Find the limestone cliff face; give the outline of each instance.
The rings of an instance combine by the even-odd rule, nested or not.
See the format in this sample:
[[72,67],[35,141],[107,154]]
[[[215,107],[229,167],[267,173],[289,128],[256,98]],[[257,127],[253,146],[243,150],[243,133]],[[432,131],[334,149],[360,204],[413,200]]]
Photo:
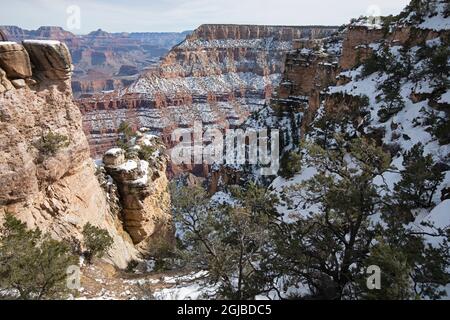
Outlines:
[[338,30],[333,27],[297,27],[237,25],[203,25],[170,51],[157,68],[153,68],[124,90],[79,100],[79,104],[83,114],[85,130],[88,136],[93,154],[100,154],[111,145],[117,136],[116,131],[120,122],[126,119],[136,128],[144,126],[149,128],[167,143],[173,129],[179,127],[191,127],[195,121],[201,121],[204,126],[216,126],[224,129],[239,126],[253,112],[261,109],[271,96],[275,87],[279,84],[284,67],[285,54],[291,50],[295,39],[307,38],[311,39],[322,38]]
[[[129,236],[124,230],[119,216],[111,210],[104,190],[100,187],[90,155],[87,140],[82,130],[81,115],[73,101],[70,85],[70,75],[72,68],[70,55],[65,45],[56,41],[29,41],[22,44],[0,42],[0,183],[2,192],[0,194],[0,221],[5,212],[10,212],[26,222],[30,228],[38,227],[58,239],[82,240],[81,231],[87,222],[108,230],[114,241],[113,247],[108,254],[108,259],[123,269],[130,260],[137,257],[137,252]],[[57,134],[66,138],[66,143],[53,153],[44,153],[38,143],[49,133]]]

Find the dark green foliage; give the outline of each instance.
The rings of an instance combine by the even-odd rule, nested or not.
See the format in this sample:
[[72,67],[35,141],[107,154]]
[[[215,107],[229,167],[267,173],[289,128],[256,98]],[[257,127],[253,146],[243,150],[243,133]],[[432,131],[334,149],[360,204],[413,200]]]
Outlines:
[[430,47],[424,44],[423,44],[417,52],[416,57],[417,61],[425,60],[425,63],[422,68],[414,71],[411,76],[413,80],[418,81],[424,78],[429,78],[437,80],[435,84],[437,90],[444,91],[450,87],[449,76],[450,70],[450,66],[448,62],[450,58],[450,50],[446,44],[441,45],[436,47]]
[[104,256],[104,255],[111,247],[113,243],[113,238],[109,235],[108,231],[94,226],[88,223],[84,227],[82,232],[84,239],[84,243],[86,247],[85,255],[89,263],[91,263],[93,258],[96,257],[100,258]]
[[0,233],[0,288],[8,290],[17,290],[20,299],[46,299],[63,298],[67,292],[66,283],[66,276],[67,268],[72,265],[77,265],[77,259],[70,252],[69,245],[52,239],[47,235],[43,235],[39,229],[33,230],[27,230],[26,225],[18,220],[11,214],[7,213],[5,217],[5,221]]
[[280,163],[280,174],[283,178],[288,179],[292,178],[296,173],[300,172],[301,168],[301,156],[299,153],[295,152],[288,152],[282,156]]
[[[345,290],[351,282],[355,281],[355,272],[350,266],[357,261],[361,261],[367,256],[370,242],[376,234],[370,223],[370,217],[374,215],[382,201],[379,190],[372,183],[373,178],[389,168],[390,158],[381,149],[359,138],[349,145],[353,158],[353,162],[359,165],[360,171],[348,165],[346,160],[347,150],[346,143],[340,137],[336,137],[338,148],[328,151],[316,145],[307,146],[312,163],[318,168],[319,172],[314,178],[293,188],[292,191],[300,191],[305,205],[313,205],[320,201],[322,212],[291,224],[282,224],[274,237],[276,247],[276,251],[279,255],[274,263],[281,269],[291,275],[295,282],[306,283],[312,291],[315,298],[328,299],[339,299],[348,294]],[[335,177],[328,175],[329,170],[334,173]],[[337,260],[337,255],[343,258]]]
[[139,159],[144,160],[149,162],[154,158],[153,155],[157,149],[153,146],[142,145],[144,146],[140,146],[140,148],[138,151],[138,155]]
[[381,72],[386,71],[386,67],[388,64],[388,60],[386,56],[385,55],[381,56],[377,54],[375,52],[364,62],[363,66],[362,77],[366,77],[376,72]]
[[424,156],[424,150],[422,145],[420,143],[416,145],[409,151],[404,154],[404,160],[403,164],[405,169],[401,174],[403,179],[395,185],[395,189],[396,195],[401,205],[411,209],[418,208],[430,208],[433,204],[433,196],[443,179],[443,174],[435,165],[431,155]]
[[390,16],[383,16],[381,17],[384,34],[386,36],[387,36],[390,30],[390,26],[397,22],[399,18],[398,16],[388,15]]
[[384,102],[383,107],[379,110],[378,115],[380,118],[380,122],[384,122],[388,121],[391,117],[400,111],[405,107],[405,103],[403,99],[400,94],[401,85],[401,81],[396,77],[391,77],[378,87],[383,91],[383,96],[378,99]]
[[444,118],[439,121],[434,129],[434,134],[438,139],[441,145],[445,145],[450,143],[450,121],[448,118]]
[[68,137],[51,131],[43,135],[38,141],[36,141],[34,145],[39,151],[42,156],[54,156],[59,150],[68,146],[69,145],[69,141]]
[[364,275],[360,280],[360,286],[363,290],[362,295],[362,299],[373,300],[381,300],[385,299],[394,300],[407,300],[416,298],[412,287],[413,285],[412,281],[409,276],[412,271],[412,267],[408,262],[406,254],[401,250],[395,249],[385,243],[378,243],[370,249],[369,255],[365,262],[365,267],[376,265],[382,270],[381,283],[381,288],[378,290],[370,290],[366,289],[366,278]]
[[[287,275],[291,281],[286,285],[294,285],[301,283],[312,291],[310,295],[295,298],[326,299],[414,299],[418,297],[438,298],[442,296],[441,287],[450,281],[447,271],[450,262],[447,240],[438,246],[432,247],[425,244],[421,233],[413,233],[398,217],[394,198],[381,196],[387,189],[382,185],[373,185],[373,178],[389,170],[390,158],[378,147],[363,138],[347,142],[336,136],[337,149],[326,150],[316,145],[307,146],[311,162],[318,170],[318,174],[311,179],[297,186],[291,188],[290,192],[298,192],[303,201],[302,209],[310,205],[315,206],[316,213],[310,216],[303,214],[295,223],[282,223],[273,229],[272,251],[261,264],[262,272],[269,278],[276,279],[279,274]],[[381,268],[382,289],[378,291],[369,290],[366,285],[366,269],[373,264]],[[385,208],[384,224],[376,223],[372,217]],[[431,227],[428,235],[446,237],[445,232]],[[349,166],[348,158],[353,159]]]
[[445,145],[450,143],[450,124],[449,115],[445,114],[444,116],[440,116],[438,113],[433,111],[429,112],[424,109],[420,111],[426,116],[424,124],[428,126],[427,130],[436,137],[441,145]]
[[447,44],[438,47],[434,49],[430,59],[427,65],[432,75],[439,79],[439,81],[444,87],[448,88],[449,84],[449,80],[448,80],[450,72],[450,66],[448,62],[450,58],[450,50]]
[[135,132],[129,123],[125,121],[122,121],[118,129],[119,137],[119,138],[116,143],[117,143],[117,146],[127,151],[129,150],[129,144],[131,140],[134,136]]

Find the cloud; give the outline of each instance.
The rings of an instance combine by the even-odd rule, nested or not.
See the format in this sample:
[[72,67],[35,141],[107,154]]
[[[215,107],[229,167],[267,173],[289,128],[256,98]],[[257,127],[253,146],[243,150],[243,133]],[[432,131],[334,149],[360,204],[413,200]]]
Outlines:
[[363,15],[373,6],[378,6],[382,14],[397,14],[410,1],[406,0],[349,0],[343,1],[327,0],[176,0],[146,1],[142,0],[17,0],[3,4],[0,13],[0,23],[16,25],[27,28],[36,28],[42,25],[58,25],[66,28],[67,17],[66,8],[71,5],[78,5],[81,10],[81,29],[76,33],[86,33],[99,28],[112,32],[127,31],[179,31],[197,28],[200,24],[209,23],[268,24],[277,25],[309,25],[314,24],[339,25],[347,22],[353,17]]

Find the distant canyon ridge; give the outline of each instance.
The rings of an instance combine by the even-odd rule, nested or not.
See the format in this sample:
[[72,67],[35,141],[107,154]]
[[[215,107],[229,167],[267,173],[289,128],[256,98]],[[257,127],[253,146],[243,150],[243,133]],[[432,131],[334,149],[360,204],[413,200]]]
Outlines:
[[158,63],[161,57],[168,53],[171,48],[184,40],[189,31],[178,33],[174,32],[160,33],[153,32],[117,33],[109,33],[100,29],[85,35],[76,35],[59,27],[45,26],[35,30],[26,30],[16,26],[0,26],[0,30],[9,41],[20,42],[27,39],[58,40],[67,44],[71,53],[74,66],[74,73],[72,79],[72,88],[76,99],[84,95],[119,89],[133,83],[146,68],[150,68]]
[[[326,38],[337,31],[339,27],[327,26],[275,26],[253,25],[202,25],[169,51],[156,66],[144,70],[136,81],[123,89],[81,98],[77,102],[83,115],[83,125],[94,157],[100,155],[114,145],[117,139],[117,131],[122,121],[126,121],[136,129],[143,127],[148,128],[152,133],[161,137],[168,147],[171,147],[170,136],[175,128],[190,128],[194,122],[202,122],[204,129],[213,127],[223,129],[239,127],[252,114],[262,109],[268,102],[281,81],[287,53],[300,47],[304,41]],[[192,167],[182,170],[195,171]]]

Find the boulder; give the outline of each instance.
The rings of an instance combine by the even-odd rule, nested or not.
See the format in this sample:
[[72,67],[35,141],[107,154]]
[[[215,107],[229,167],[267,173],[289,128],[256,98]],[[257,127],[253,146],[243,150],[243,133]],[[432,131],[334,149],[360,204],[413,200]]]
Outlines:
[[16,89],[26,88],[24,87],[26,87],[26,83],[24,79],[14,79],[16,80],[12,80],[11,82]]
[[56,80],[65,80],[70,79],[73,69],[71,56],[69,50],[65,44],[59,41],[45,40],[25,40],[23,43],[30,56],[33,67],[34,75],[41,79]]
[[21,79],[31,77],[32,73],[29,55],[22,45],[18,44],[14,42],[0,42],[0,67],[6,72],[6,76],[10,79]]
[[0,94],[6,91],[8,91],[14,88],[11,83],[7,78],[6,76],[6,72],[2,69],[0,67]]

